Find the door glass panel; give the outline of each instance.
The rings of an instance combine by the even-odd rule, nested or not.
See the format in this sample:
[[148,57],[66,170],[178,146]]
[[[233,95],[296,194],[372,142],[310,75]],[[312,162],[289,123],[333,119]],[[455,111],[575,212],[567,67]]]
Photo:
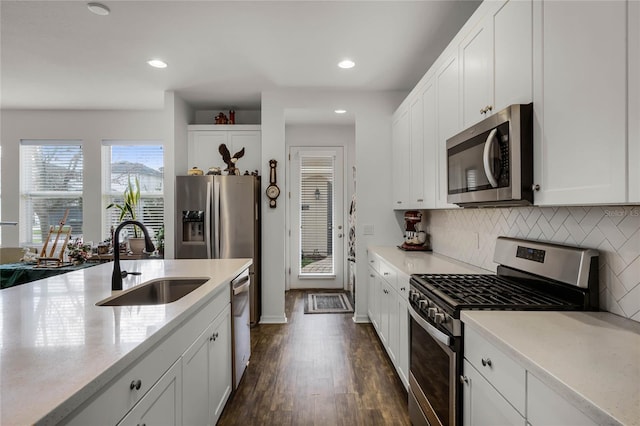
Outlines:
[[334,212],[334,176],[335,160],[333,156],[300,156],[300,240],[299,267],[300,275],[334,275],[334,247],[333,234]]

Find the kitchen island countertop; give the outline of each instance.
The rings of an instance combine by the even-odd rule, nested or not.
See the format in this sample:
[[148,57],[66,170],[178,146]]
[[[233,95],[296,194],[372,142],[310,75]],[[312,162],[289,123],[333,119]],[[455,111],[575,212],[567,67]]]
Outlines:
[[466,327],[472,328],[515,360],[527,370],[599,424],[616,425],[640,425],[640,323],[606,312],[547,312],[525,311],[463,311],[461,317]]
[[175,302],[163,305],[108,307],[95,304],[112,295],[111,285],[112,262],[25,284],[0,291],[1,405],[0,424],[7,425],[42,423],[47,424],[57,423],[114,378],[135,360],[163,339],[219,292],[221,286],[228,286],[231,280],[251,264],[251,259],[227,259],[223,260],[133,260],[121,262],[122,270],[141,272],[141,275],[130,275],[122,280],[124,290],[157,278],[170,277],[210,277],[208,282]]

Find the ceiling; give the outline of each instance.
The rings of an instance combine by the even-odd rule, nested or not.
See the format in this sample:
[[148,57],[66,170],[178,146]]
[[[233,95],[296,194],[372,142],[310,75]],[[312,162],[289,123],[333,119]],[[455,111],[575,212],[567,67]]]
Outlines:
[[[107,16],[98,16],[89,11],[84,1],[2,1],[0,5],[0,85],[0,106],[4,109],[161,109],[165,90],[173,90],[197,109],[216,109],[259,110],[261,91],[288,88],[362,91],[409,90],[413,87],[477,7],[479,1],[401,1],[156,1],[104,0],[112,12]],[[153,69],[145,63],[150,58],[161,58],[170,65],[165,69]],[[357,65],[351,70],[339,69],[336,64],[345,57],[353,59]],[[306,116],[304,112],[293,112],[292,116]]]

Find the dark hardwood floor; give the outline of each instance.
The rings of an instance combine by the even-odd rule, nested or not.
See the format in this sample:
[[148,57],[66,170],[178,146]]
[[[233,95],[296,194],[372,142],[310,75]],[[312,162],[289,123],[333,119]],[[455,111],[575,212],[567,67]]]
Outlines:
[[285,306],[288,323],[280,325],[259,325],[251,330],[252,348],[251,360],[239,387],[228,403],[219,421],[220,425],[408,425],[407,394],[371,324],[354,324],[351,314],[304,314],[303,291],[290,291],[286,293]]

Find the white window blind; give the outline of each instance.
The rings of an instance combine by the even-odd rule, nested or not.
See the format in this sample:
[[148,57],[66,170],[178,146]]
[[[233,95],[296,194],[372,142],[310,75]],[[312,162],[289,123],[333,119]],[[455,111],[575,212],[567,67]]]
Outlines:
[[[123,193],[128,184],[129,178],[135,186],[135,178],[139,180],[141,196],[140,202],[136,211],[136,219],[145,225],[153,238],[156,231],[164,226],[164,195],[163,178],[164,160],[163,147],[159,142],[133,141],[103,141],[103,201],[104,209],[112,202],[123,204]],[[111,227],[116,227],[119,223],[120,210],[113,208],[104,211],[103,232],[105,237],[110,236]],[[133,227],[126,227],[129,235],[133,235]],[[131,218],[127,216],[125,220]]]
[[325,259],[332,265],[333,245],[332,237],[333,221],[333,208],[334,156],[301,156],[300,161],[300,199],[301,209],[300,214],[301,236],[301,267]]
[[20,202],[20,241],[29,244],[41,244],[48,234],[50,226],[58,225],[68,209],[68,214],[65,224],[72,226],[72,236],[82,236],[83,220],[82,194],[83,190],[83,155],[80,141],[58,141],[22,140],[20,148],[20,163],[21,167],[20,188],[21,197]]

